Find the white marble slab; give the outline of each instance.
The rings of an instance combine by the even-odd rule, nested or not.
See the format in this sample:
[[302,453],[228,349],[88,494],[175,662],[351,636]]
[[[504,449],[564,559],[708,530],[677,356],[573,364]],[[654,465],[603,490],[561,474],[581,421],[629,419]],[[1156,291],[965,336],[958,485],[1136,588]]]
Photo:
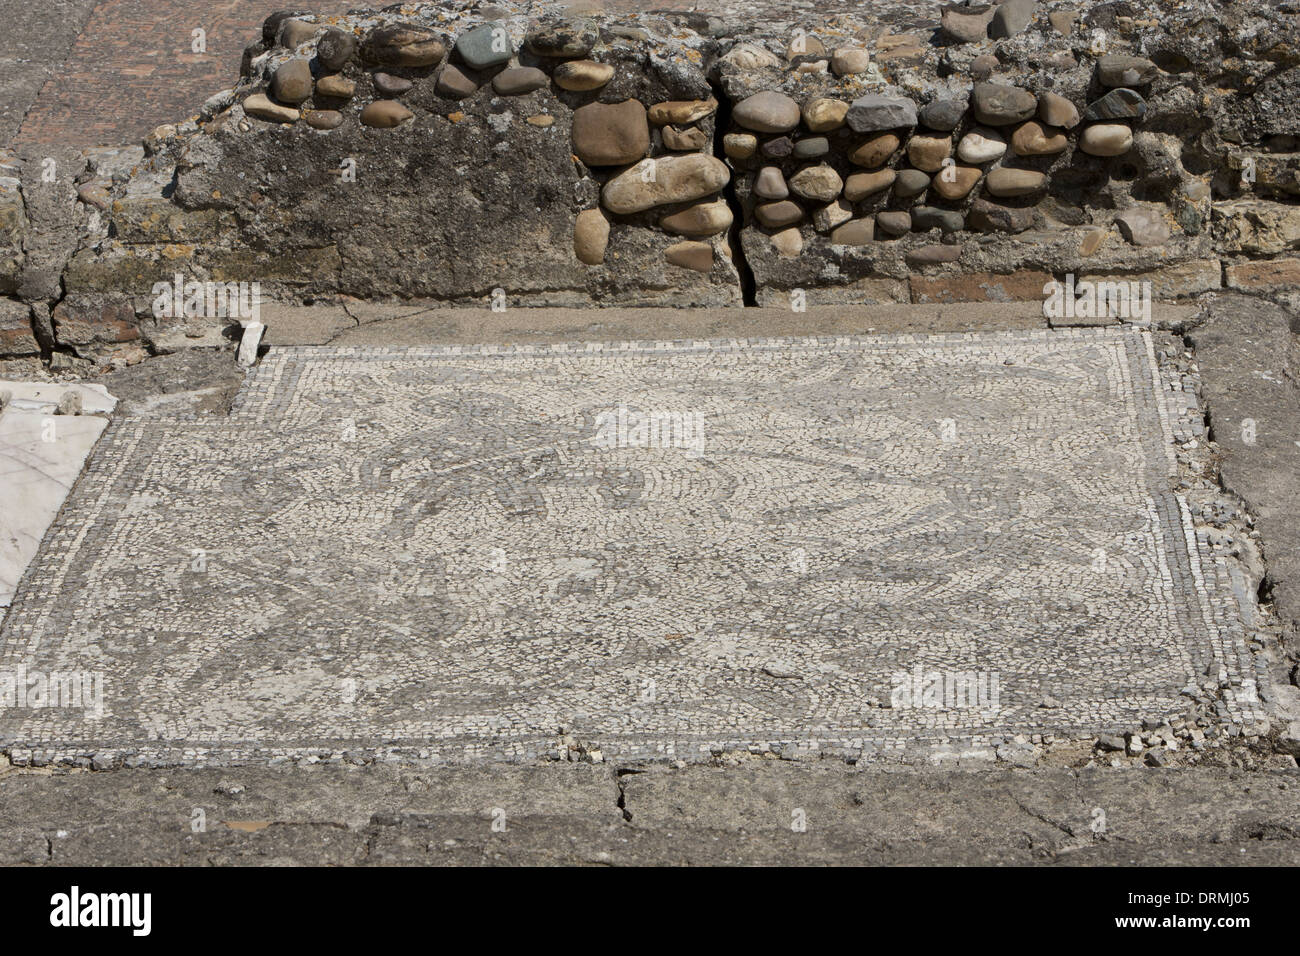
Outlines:
[[72,393],[81,396],[81,414],[87,415],[112,413],[118,401],[111,396],[103,385],[79,383],[37,383],[12,381],[0,379],[0,396],[9,395],[8,401],[15,410],[46,412],[57,407],[67,393]]
[[[108,423],[108,419],[91,415],[57,416],[13,408],[0,411],[0,608],[9,607],[21,576],[36,554],[42,539],[83,467],[89,453]],[[108,397],[105,391],[98,399],[101,403]],[[70,386],[50,386],[65,389]]]

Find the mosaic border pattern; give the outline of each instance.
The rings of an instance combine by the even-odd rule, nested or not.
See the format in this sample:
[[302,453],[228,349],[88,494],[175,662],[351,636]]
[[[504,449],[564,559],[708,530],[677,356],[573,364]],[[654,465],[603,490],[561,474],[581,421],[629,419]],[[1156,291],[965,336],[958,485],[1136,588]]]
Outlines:
[[[127,419],[112,424],[74,495],[43,543],[41,556],[24,579],[0,637],[0,665],[38,653],[41,635],[58,626],[62,596],[76,583],[78,568],[114,550],[130,554],[130,539],[103,533],[130,504],[132,470],[148,457],[150,441],[167,432],[188,429],[217,434],[234,443],[251,429],[283,430],[305,371],[326,360],[352,363],[457,359],[533,358],[733,351],[738,352],[843,349],[885,351],[914,346],[943,349],[1040,341],[1060,346],[1070,342],[1114,348],[1127,380],[1131,416],[1138,425],[1146,460],[1146,485],[1164,537],[1165,585],[1192,580],[1196,600],[1171,602],[1179,627],[1189,636],[1184,646],[1189,673],[1217,664],[1228,686],[1225,698],[1231,720],[1248,724],[1261,716],[1254,692],[1256,665],[1245,644],[1240,588],[1223,558],[1212,555],[1198,535],[1185,500],[1168,488],[1175,469],[1174,442],[1185,440],[1199,411],[1193,396],[1172,392],[1162,375],[1148,334],[1130,329],[765,339],[532,346],[458,346],[422,349],[297,347],[273,350],[248,379],[228,422],[159,424]],[[57,761],[103,753],[149,763],[235,762],[283,757],[335,757],[350,752],[458,760],[488,757],[525,760],[556,755],[558,734],[531,738],[283,741],[251,747],[178,741],[31,740],[0,733],[0,746],[37,752]],[[743,750],[869,756],[936,747],[993,747],[1006,735],[1022,732],[1090,735],[1112,728],[1045,721],[1041,725],[995,724],[972,732],[958,728],[904,736],[863,734],[756,739],[740,734],[701,733],[645,739],[634,734],[597,737],[592,743],[624,759],[670,757],[693,759],[719,751]],[[289,423],[311,441],[311,424]]]

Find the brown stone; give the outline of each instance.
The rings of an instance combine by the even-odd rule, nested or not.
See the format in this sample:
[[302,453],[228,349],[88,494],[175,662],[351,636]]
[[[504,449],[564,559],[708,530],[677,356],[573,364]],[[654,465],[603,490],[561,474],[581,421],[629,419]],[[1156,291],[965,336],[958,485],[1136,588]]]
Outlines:
[[1193,296],[1222,288],[1222,262],[1216,259],[1197,259],[1149,270],[1133,275],[1081,275],[1077,281],[1102,282],[1126,282],[1135,281],[1151,282],[1151,297],[1159,302]]
[[558,65],[552,75],[557,85],[566,90],[573,91],[590,91],[601,88],[614,77],[614,66],[589,60],[571,60]]
[[824,164],[803,169],[789,179],[790,190],[802,198],[825,203],[836,199],[843,187],[843,181],[833,168]]
[[857,146],[849,152],[848,157],[853,164],[867,168],[876,168],[884,165],[898,148],[901,142],[897,135],[885,132],[872,136]]
[[1040,190],[1045,186],[1047,177],[1041,172],[1029,170],[1001,167],[990,172],[985,183],[985,188],[991,195],[999,197],[1016,197],[1030,195]]
[[1072,8],[1050,12],[1048,19],[1053,29],[1060,34],[1068,36],[1073,33],[1080,13]]
[[712,114],[717,109],[717,101],[711,98],[707,100],[667,101],[654,104],[650,107],[648,114],[649,121],[655,125],[688,125]]
[[953,201],[962,199],[968,195],[978,182],[983,172],[979,168],[964,166],[953,166],[946,169],[942,169],[931,179],[931,186],[942,198]]
[[993,302],[1034,301],[1043,299],[1043,287],[1054,279],[1049,273],[1029,270],[1021,270],[1011,274],[973,273],[961,275],[928,277],[912,275],[909,280],[913,302],[917,304],[989,301]]
[[733,109],[732,118],[739,125],[752,131],[764,133],[783,133],[794,129],[800,121],[801,114],[797,103],[790,97],[776,91],[769,90],[756,93],[740,101]]
[[966,222],[969,228],[985,232],[993,232],[1020,233],[1034,225],[1035,217],[1033,209],[1020,207],[1014,208],[999,205],[978,198],[972,205],[968,213]]
[[869,51],[860,48],[850,47],[839,47],[834,50],[831,59],[831,69],[838,76],[854,75],[866,72],[870,69],[871,63]]
[[381,71],[376,71],[371,77],[374,88],[379,94],[389,97],[395,97],[409,92],[414,85],[412,81],[403,77],[397,76]]
[[732,159],[741,160],[749,159],[756,153],[758,146],[757,138],[751,134],[743,133],[733,133],[724,135],[723,143],[725,155]]
[[881,231],[889,235],[901,236],[912,230],[911,212],[904,211],[885,211],[877,213],[875,218],[877,226]]
[[868,196],[887,189],[893,185],[897,174],[891,167],[873,172],[851,174],[845,181],[844,194],[845,198],[852,202],[857,202]]
[[711,270],[713,263],[713,249],[708,243],[696,241],[685,241],[667,247],[664,252],[665,258],[669,263],[696,271],[706,273]]
[[907,143],[908,159],[914,167],[926,172],[937,172],[942,166],[943,160],[950,156],[952,149],[952,137],[944,136],[913,135]]
[[800,32],[791,42],[786,50],[786,59],[791,61],[799,57],[808,56],[820,56],[826,53],[826,47],[818,37]]
[[1098,123],[1085,128],[1079,138],[1079,148],[1087,154],[1100,157],[1114,157],[1127,152],[1133,145],[1132,131],[1127,125],[1120,123]]
[[369,104],[361,111],[360,120],[364,126],[379,128],[390,128],[395,127],[411,119],[414,114],[399,102],[394,100],[379,100]]
[[978,81],[983,81],[996,72],[1000,64],[997,58],[991,54],[982,54],[971,61],[970,70],[972,78]]
[[802,220],[804,214],[802,208],[795,202],[787,200],[759,204],[755,209],[755,216],[761,224],[770,228],[779,228],[792,225]]
[[54,309],[51,315],[56,338],[60,344],[81,346],[99,343],[119,343],[137,340],[140,336],[135,313],[129,301],[114,299],[103,301],[81,302],[65,298]]
[[787,198],[789,194],[789,188],[779,167],[773,166],[764,166],[756,175],[753,186],[753,193],[761,199],[770,200],[779,200]]
[[7,299],[0,299],[0,357],[13,356],[32,356],[40,353],[40,347],[34,335],[30,309],[26,304]]
[[355,82],[339,74],[333,75],[323,76],[316,81],[316,93],[318,97],[330,98],[342,100],[350,100],[355,94]]
[[313,85],[310,67],[306,59],[296,58],[282,63],[274,72],[270,86],[272,96],[279,102],[296,106],[307,100],[311,96]]
[[922,268],[926,266],[950,263],[960,259],[963,247],[955,245],[927,245],[909,251],[904,257],[907,264],[916,268]]
[[342,113],[334,110],[308,110],[303,112],[303,118],[308,125],[318,130],[330,130],[338,128],[342,123],[344,118]]
[[582,162],[590,166],[624,165],[636,162],[644,157],[650,146],[650,138],[645,107],[638,101],[629,99],[615,104],[591,103],[576,109],[572,119],[572,139],[574,152]]
[[837,99],[818,97],[808,101],[803,108],[802,115],[805,126],[813,132],[827,132],[843,127],[849,108],[849,103]]
[[451,99],[461,99],[474,93],[478,88],[478,83],[473,77],[454,64],[448,63],[441,71],[435,87],[435,92],[440,96]]
[[503,96],[523,95],[547,87],[550,81],[549,77],[540,69],[533,67],[518,67],[504,70],[493,77],[492,85],[495,92]]
[[1099,249],[1109,231],[1104,228],[1094,228],[1086,231],[1080,241],[1079,250],[1080,255],[1084,257],[1090,257]]
[[1039,95],[1038,118],[1048,125],[1070,130],[1079,124],[1080,118],[1079,110],[1071,101],[1060,95],[1050,92],[1044,92]]
[[586,209],[578,214],[574,231],[574,251],[578,260],[588,265],[600,265],[604,261],[610,230],[610,223],[600,209]]
[[377,28],[370,33],[363,45],[363,55],[368,61],[391,66],[431,66],[441,61],[447,49],[436,35],[426,30],[398,25],[385,25]]
[[830,234],[830,239],[833,244],[854,246],[866,244],[874,240],[874,220],[870,218],[852,220],[836,227]]
[[1068,139],[1062,132],[1034,121],[1029,121],[1017,127],[1011,138],[1011,146],[1016,155],[1027,156],[1051,155],[1064,151],[1068,146]]
[[802,234],[798,228],[792,227],[773,233],[769,238],[772,245],[780,256],[786,258],[795,258],[801,253],[803,246]]
[[274,102],[264,94],[259,93],[248,96],[241,104],[246,114],[260,119],[277,122],[289,123],[296,122],[300,117],[300,113],[297,108],[285,106]]
[[656,206],[698,200],[721,189],[730,180],[730,171],[725,163],[710,155],[702,153],[682,153],[647,159],[619,173],[610,179],[602,189],[601,200],[606,209],[621,215],[644,211]]
[[733,214],[725,201],[720,199],[710,202],[698,203],[664,217],[660,221],[659,226],[669,232],[691,237],[701,237],[714,235],[725,232],[732,224]]
[[662,138],[665,148],[675,151],[697,151],[705,147],[708,142],[708,137],[704,130],[698,127],[681,127],[669,125],[662,128]]
[[294,49],[311,39],[324,28],[320,24],[308,22],[294,18],[286,20],[281,24],[278,36],[279,43],[286,48]]
[[838,226],[849,221],[853,216],[852,205],[840,197],[819,207],[813,212],[812,221],[815,230],[823,233],[828,232]]

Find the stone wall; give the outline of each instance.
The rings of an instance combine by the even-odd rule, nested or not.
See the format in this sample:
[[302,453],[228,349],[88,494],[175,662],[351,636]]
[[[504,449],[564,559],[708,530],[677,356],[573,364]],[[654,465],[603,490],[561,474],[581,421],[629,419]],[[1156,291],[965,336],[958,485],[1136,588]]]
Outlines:
[[13,354],[64,351],[111,362],[214,339],[220,322],[155,314],[154,283],[197,280],[260,282],[265,295],[288,300],[409,299],[457,305],[704,305],[783,304],[799,289],[809,304],[1041,299],[1045,282],[1067,275],[1150,279],[1159,298],[1191,297],[1226,286],[1289,301],[1300,267],[1300,139],[1293,87],[1300,85],[1300,27],[1288,4],[1256,12],[1225,2],[1064,4],[1012,1],[935,6],[929,24],[919,24],[912,5],[881,4],[859,14],[747,24],[693,14],[595,15],[558,21],[524,5],[427,4],[329,18],[274,13],[244,57],[243,75],[187,120],[155,131],[140,149],[83,156],[62,230],[40,224],[53,200],[36,184],[43,156],[0,157],[0,350]]

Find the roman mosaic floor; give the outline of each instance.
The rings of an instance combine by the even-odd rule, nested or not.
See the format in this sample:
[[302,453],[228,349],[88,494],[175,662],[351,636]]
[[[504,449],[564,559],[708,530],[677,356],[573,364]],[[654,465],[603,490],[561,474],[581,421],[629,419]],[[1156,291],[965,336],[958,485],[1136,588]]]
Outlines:
[[0,670],[102,677],[102,712],[65,707],[0,708],[0,745],[65,758],[107,753],[143,762],[227,761],[367,752],[461,759],[525,759],[554,752],[566,732],[609,756],[702,758],[719,749],[785,749],[882,757],[920,747],[995,743],[1007,734],[1098,734],[1185,709],[1184,687],[1217,672],[1230,720],[1255,719],[1254,677],[1229,568],[1202,543],[1174,483],[1177,445],[1196,434],[1196,400],[1165,377],[1145,332],[1109,330],[520,347],[274,348],[251,374],[229,420],[115,420],[20,586],[0,637]]

